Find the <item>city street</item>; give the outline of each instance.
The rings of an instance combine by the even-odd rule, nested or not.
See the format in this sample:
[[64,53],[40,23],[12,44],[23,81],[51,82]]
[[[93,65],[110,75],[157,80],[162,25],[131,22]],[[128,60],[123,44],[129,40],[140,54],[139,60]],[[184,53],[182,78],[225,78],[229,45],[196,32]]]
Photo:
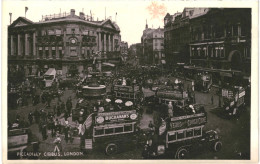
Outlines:
[[[200,104],[204,104],[206,112],[208,113],[208,122],[205,127],[205,130],[216,130],[219,134],[223,143],[223,147],[221,151],[216,153],[216,152],[206,150],[200,151],[192,155],[192,159],[242,159],[249,158],[250,146],[250,137],[248,137],[250,134],[250,108],[249,108],[237,118],[228,119],[224,118],[218,116],[220,108],[218,108],[218,96],[214,94],[214,105],[211,104],[211,93],[205,93],[195,92],[196,98],[196,103]],[[93,151],[86,154],[80,156],[80,158],[85,159],[142,159],[142,146],[138,146],[137,148],[133,147],[118,154],[110,156],[105,155],[103,151]],[[40,132],[37,124],[33,123],[30,128],[35,136],[40,142],[40,152],[53,152],[55,145],[53,142],[56,139],[51,137],[51,130],[48,131],[48,136],[47,140],[43,141],[42,136]],[[27,116],[30,111],[34,111],[34,109],[39,109],[44,108],[44,104],[41,103],[35,106],[30,105],[22,107],[16,110],[9,110],[8,117],[10,122],[14,121],[16,115],[20,115],[22,120],[28,121]],[[62,141],[63,151],[75,152],[79,152],[80,150],[79,146],[80,142],[80,138],[75,136],[73,143],[66,143],[63,134]],[[148,128],[148,123],[153,120],[153,114],[157,114],[155,112],[152,114],[147,114],[146,111],[147,107],[144,105],[144,113],[140,124],[141,128]],[[69,97],[72,97],[73,101],[74,108],[77,100],[75,94],[72,90],[65,90],[61,100],[64,101]],[[144,95],[149,96],[154,95],[154,92],[147,88],[143,88]],[[77,159],[78,156],[65,156],[61,157],[56,157],[54,158],[69,159]],[[51,111],[57,100],[58,99],[54,99],[51,103],[51,108],[45,108],[47,112]],[[51,159],[55,157],[44,157],[43,155],[42,159]],[[174,80],[176,78],[171,78]]]

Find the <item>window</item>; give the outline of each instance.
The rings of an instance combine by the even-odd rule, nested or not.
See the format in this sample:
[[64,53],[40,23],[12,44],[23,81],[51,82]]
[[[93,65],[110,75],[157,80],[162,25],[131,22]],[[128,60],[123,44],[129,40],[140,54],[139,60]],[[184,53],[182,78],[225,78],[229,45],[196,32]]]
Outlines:
[[220,57],[223,58],[225,57],[224,48],[225,47],[220,47]]
[[52,50],[52,55],[54,59],[56,56],[56,50],[54,50],[56,49]]
[[215,47],[215,57],[218,57],[219,56],[219,52],[218,54],[219,50],[219,47]]
[[105,129],[105,134],[111,134],[115,131],[114,130],[113,128],[108,128],[110,129]]
[[198,56],[201,56],[201,48],[199,46],[197,49],[198,53]]
[[43,57],[43,53],[42,49],[39,49],[39,57],[42,58]]
[[244,54],[245,58],[251,58],[251,53],[250,48],[246,47],[248,48],[244,48]]
[[191,56],[194,56],[195,55],[194,48],[192,48],[191,52]]
[[123,132],[123,127],[119,127],[115,128],[115,133],[119,133]]
[[124,130],[125,132],[132,131],[132,124],[128,125],[126,125],[124,126]]
[[208,56],[207,53],[207,48],[205,46],[203,49],[203,55],[204,57]]
[[196,128],[198,129],[194,129],[194,136],[200,136],[201,134],[201,128]]
[[193,129],[189,129],[191,130],[187,130],[186,133],[186,134],[187,139],[188,137],[192,137],[193,135]]
[[173,133],[169,133],[168,136],[168,141],[172,141],[176,140],[176,133],[175,132]]
[[95,131],[95,135],[103,135],[104,133],[104,129],[96,129]]
[[184,137],[184,131],[179,131],[181,132],[177,132],[177,139],[183,139]]
[[46,46],[45,51],[46,58],[49,58],[49,50]]
[[72,34],[75,34],[75,29],[71,29]]

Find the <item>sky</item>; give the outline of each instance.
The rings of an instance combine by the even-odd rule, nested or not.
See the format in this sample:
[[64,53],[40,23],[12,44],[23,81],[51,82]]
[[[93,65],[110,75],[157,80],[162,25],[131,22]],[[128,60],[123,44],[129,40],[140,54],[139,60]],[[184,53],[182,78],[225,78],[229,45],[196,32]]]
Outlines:
[[25,16],[25,7],[29,7],[25,17],[32,21],[37,22],[42,19],[42,15],[46,15],[55,14],[66,12],[70,12],[70,9],[75,9],[77,15],[79,15],[79,12],[84,11],[85,15],[90,15],[90,9],[94,17],[94,20],[98,20],[105,19],[105,12],[107,17],[111,16],[113,22],[115,20],[116,12],[117,14],[116,21],[120,28],[121,32],[121,40],[128,42],[129,47],[132,44],[141,42],[141,38],[143,31],[145,28],[146,20],[150,28],[157,28],[159,27],[164,28],[163,19],[167,12],[173,14],[179,11],[183,11],[185,4],[181,4],[176,2],[162,1],[130,1],[108,0],[95,1],[91,0],[87,1],[77,1],[59,0],[45,1],[33,0],[35,1],[27,0],[20,1],[10,0],[4,0],[3,3],[3,7],[2,14],[5,15],[5,19],[3,19],[3,24],[7,26],[10,24],[9,13],[12,13],[12,22],[16,20],[20,16]]

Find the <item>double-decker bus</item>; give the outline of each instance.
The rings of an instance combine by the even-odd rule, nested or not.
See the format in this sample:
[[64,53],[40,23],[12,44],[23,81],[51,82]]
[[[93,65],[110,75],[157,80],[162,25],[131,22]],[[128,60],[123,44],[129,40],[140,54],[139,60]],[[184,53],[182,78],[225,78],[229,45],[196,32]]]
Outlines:
[[159,104],[169,104],[169,102],[173,102],[176,106],[183,107],[187,106],[193,102],[193,100],[190,93],[190,95],[189,96],[188,92],[183,89],[183,83],[177,80],[173,86],[168,86],[160,87],[156,93],[156,97],[158,98]]
[[139,89],[139,86],[133,85],[134,86],[118,85],[114,85],[113,89],[115,98],[121,99],[124,100],[129,100],[135,103],[140,100],[140,99],[142,95]]
[[227,116],[232,116],[236,115],[244,109],[245,103],[245,89],[243,87],[237,86],[233,86],[235,87],[226,88],[222,88],[223,106],[224,111],[229,115]]
[[104,151],[108,155],[112,155],[123,151],[130,146],[135,145],[138,141],[138,127],[137,129],[138,115],[135,109],[129,109],[131,110],[111,111],[99,113],[94,114],[92,120],[94,125],[89,129],[90,135],[86,135],[85,144],[85,150],[91,150],[96,149]]
[[161,126],[155,131],[154,136],[158,137],[153,137],[146,142],[148,143],[144,146],[143,157],[146,158],[174,158],[179,159],[188,158],[190,152],[195,151],[200,147],[208,147],[215,151],[219,151],[222,147],[222,143],[220,142],[219,137],[216,131],[211,130],[205,132],[203,129],[207,121],[207,113],[203,110],[203,106],[199,105],[194,105],[193,107],[195,113],[190,114],[186,113],[185,115],[169,117],[161,122]]

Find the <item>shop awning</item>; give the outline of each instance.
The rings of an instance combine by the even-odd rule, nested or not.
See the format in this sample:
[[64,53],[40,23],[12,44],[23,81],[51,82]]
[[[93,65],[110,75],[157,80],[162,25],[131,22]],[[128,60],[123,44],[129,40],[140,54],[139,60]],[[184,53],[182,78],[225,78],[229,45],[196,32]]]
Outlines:
[[101,64],[108,66],[115,67],[115,64],[104,62]]
[[49,68],[45,74],[43,75],[54,75],[55,77],[56,73],[56,70],[53,68]]

